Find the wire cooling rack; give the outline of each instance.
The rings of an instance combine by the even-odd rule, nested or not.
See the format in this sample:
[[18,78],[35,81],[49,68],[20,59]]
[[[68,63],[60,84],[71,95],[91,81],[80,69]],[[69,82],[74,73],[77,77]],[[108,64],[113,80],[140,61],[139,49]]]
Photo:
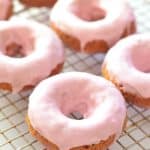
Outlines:
[[[45,146],[43,146],[30,135],[28,131],[27,126],[24,120],[27,112],[28,97],[32,91],[28,91],[18,94],[12,94],[4,91],[0,91],[0,150],[43,150]],[[129,117],[127,128],[126,130],[119,139],[109,150],[150,150],[150,110],[142,109],[132,105],[127,104],[128,112],[128,119]],[[72,51],[66,50],[66,54],[67,58],[64,67],[64,72],[76,70],[77,71],[83,71],[92,73],[98,75],[100,75],[101,64],[103,60],[104,56],[103,54],[91,55],[82,54],[76,53]],[[129,0],[134,9],[137,19],[138,28],[138,32],[146,32],[150,31],[150,2],[147,0]],[[44,8],[36,9],[30,8],[25,8],[21,5],[20,5],[18,1],[14,0],[15,8],[15,16],[17,16],[34,19],[43,23],[48,24],[50,10]]]

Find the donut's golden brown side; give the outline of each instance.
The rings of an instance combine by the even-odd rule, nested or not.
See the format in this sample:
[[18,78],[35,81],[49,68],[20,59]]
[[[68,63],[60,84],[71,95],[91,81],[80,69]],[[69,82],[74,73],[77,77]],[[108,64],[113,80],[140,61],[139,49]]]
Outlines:
[[[52,71],[49,76],[51,76],[59,73],[59,71],[60,73],[63,67],[63,63],[60,64],[58,64]],[[9,83],[0,83],[0,89],[10,91],[8,92],[12,92],[12,85]],[[26,87],[25,85],[21,91],[29,90],[35,87],[32,85],[26,85]]]
[[120,83],[111,75],[107,69],[107,65],[104,65],[102,68],[102,75],[108,80],[112,81],[116,86],[122,93],[125,98],[126,101],[130,103],[134,104],[140,107],[146,108],[150,108],[150,98],[145,98],[141,96],[138,94],[136,95],[129,92],[125,90],[125,89],[122,84],[123,83]]
[[[62,31],[53,23],[50,24],[51,27],[58,35],[66,45],[76,51],[80,52],[81,50],[81,45],[80,40],[72,36],[67,34]],[[96,40],[92,39],[94,40],[87,43],[86,44],[83,49],[84,52],[91,54],[95,53],[102,52],[104,53],[108,51],[110,47],[109,46],[107,42],[108,41],[102,40],[104,39]],[[136,24],[135,22],[131,22],[129,26],[128,27],[124,29],[123,34],[122,34],[120,39],[130,35],[131,34],[135,33],[136,31]]]
[[74,37],[70,36],[71,35],[66,34],[58,28],[56,26],[54,23],[50,23],[50,27],[54,30],[64,43],[69,47],[77,51],[80,51],[80,41]]
[[[65,33],[58,28],[57,29],[56,25],[53,23],[50,24],[51,27],[58,35],[66,45],[76,51],[80,52],[81,50],[81,46],[80,41],[76,38],[72,36]],[[106,41],[102,40],[94,40],[90,42],[89,42],[85,45],[83,49],[84,49],[83,51],[90,54],[100,52],[106,52],[109,48],[109,47]]]
[[[109,136],[107,140],[104,140],[97,144],[87,145],[73,148],[69,149],[71,150],[105,150],[113,143],[115,139],[115,135],[110,135],[112,136]],[[37,133],[39,132],[35,130],[31,124],[28,116],[27,115],[26,120],[27,124],[30,132],[34,137],[46,146],[50,148],[52,150],[59,150],[59,148],[53,143],[49,141],[44,137],[39,134],[41,133]]]
[[85,52],[91,54],[89,53],[93,53],[104,52],[102,53],[106,52],[108,52],[106,51],[110,48],[109,47],[106,41],[102,40],[95,40],[90,42],[89,42],[85,45],[84,50]]
[[136,29],[137,31],[136,26],[136,22],[134,21],[132,21],[128,27],[127,26],[123,33],[121,37],[122,38],[124,38],[132,34],[136,33]]
[[55,3],[57,0],[21,0],[19,1],[28,7],[52,7]]

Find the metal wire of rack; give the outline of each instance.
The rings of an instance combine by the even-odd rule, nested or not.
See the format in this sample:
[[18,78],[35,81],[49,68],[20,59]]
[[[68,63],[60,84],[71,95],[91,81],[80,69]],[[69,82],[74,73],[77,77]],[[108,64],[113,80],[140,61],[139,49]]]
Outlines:
[[[44,146],[37,141],[29,134],[25,120],[26,112],[27,114],[28,97],[32,91],[28,91],[17,94],[12,94],[5,91],[0,91],[0,150],[43,150]],[[139,108],[130,104],[127,104],[128,112],[128,122],[127,127],[125,131],[121,136],[117,142],[109,149],[111,150],[150,150],[150,110],[144,109]],[[104,54],[90,55],[76,53],[72,51],[66,50],[66,61],[64,67],[64,72],[71,71],[83,71],[95,74],[100,75],[101,64],[104,58]],[[146,32],[150,31],[150,3],[145,0],[130,0],[130,2],[135,11],[137,19],[138,28],[138,32]],[[15,11],[14,16],[16,16],[33,19],[43,23],[48,24],[50,10],[46,8],[26,8],[21,5],[17,0],[14,0]]]

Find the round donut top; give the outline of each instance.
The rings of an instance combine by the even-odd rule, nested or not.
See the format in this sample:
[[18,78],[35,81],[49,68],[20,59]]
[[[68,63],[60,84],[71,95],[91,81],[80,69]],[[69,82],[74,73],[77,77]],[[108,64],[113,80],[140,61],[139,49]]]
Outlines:
[[[80,40],[81,45],[82,49],[84,48],[85,44],[94,40],[102,40],[106,41],[109,46],[112,46],[116,41],[120,39],[124,32],[126,28],[130,26],[130,24],[134,22],[135,20],[132,9],[131,8],[125,0],[122,1],[118,0],[72,0],[66,1],[60,0],[55,4],[54,8],[53,8],[50,16],[52,24],[53,24],[64,32]],[[111,6],[114,5],[114,7]]]
[[150,54],[150,34],[148,33],[146,34],[137,34],[124,39],[117,43],[108,53],[104,61],[103,67],[104,66],[109,71],[112,77],[113,78],[123,85],[124,88],[129,92],[146,98],[150,98],[150,58],[149,60]]
[[10,7],[12,4],[12,0],[0,0],[0,20],[2,20],[6,18],[8,14],[8,12],[10,8]]
[[[0,83],[7,83],[11,84],[13,92],[17,92],[21,90],[24,86],[29,85],[35,85],[41,80],[50,75],[51,71],[59,64],[63,63],[64,59],[64,48],[61,42],[58,38],[56,34],[48,27],[39,23],[30,20],[20,19],[15,18],[15,19],[8,21],[1,21],[0,26]],[[9,56],[14,53],[15,50],[11,50],[11,48],[8,49],[9,45],[13,44],[15,44],[20,46],[21,48],[20,53],[25,56],[21,58],[16,58]]]
[[[28,115],[32,126],[44,137],[50,141],[54,143],[62,150],[68,150],[74,147],[99,143],[102,140],[106,140],[109,136],[114,135],[119,136],[122,130],[122,129],[126,115],[126,109],[124,100],[122,96],[112,83],[100,77],[86,73],[80,72],[70,72],[57,75],[43,81],[36,87],[34,91],[31,95],[29,99]],[[73,112],[78,112],[83,115],[84,119],[80,120],[75,120],[66,116]]]

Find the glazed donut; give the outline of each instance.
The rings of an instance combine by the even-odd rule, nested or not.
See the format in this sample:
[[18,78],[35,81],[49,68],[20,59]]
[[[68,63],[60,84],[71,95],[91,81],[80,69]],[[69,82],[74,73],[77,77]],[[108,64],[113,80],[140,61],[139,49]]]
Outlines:
[[150,108],[150,90],[149,85],[150,87],[150,73],[149,75],[150,69],[150,58],[149,60],[150,54],[150,34],[136,34],[120,41],[120,42],[109,51],[104,61],[102,69],[102,74],[103,72],[104,77],[112,81],[121,91],[125,97],[128,102],[131,102],[139,106],[143,107]]
[[[44,144],[46,145],[47,149],[56,150],[86,150],[84,149],[93,150],[106,150],[119,136],[125,126],[126,114],[126,108],[123,96],[121,94],[113,84],[105,79],[91,74],[80,72],[67,72],[69,73],[64,73],[54,76],[43,81],[37,86],[31,95],[29,99],[28,113],[27,118],[27,123],[29,127],[31,134]],[[73,112],[79,113],[83,115],[83,120],[77,120],[66,117]]]
[[0,26],[0,89],[9,90],[9,91],[18,92],[29,87],[33,87],[35,85],[41,80],[42,80],[50,75],[57,73],[61,70],[64,60],[64,48],[61,42],[58,38],[56,34],[48,27],[34,21],[29,21],[21,19],[15,19],[8,21],[1,21]]
[[52,7],[55,3],[57,0],[20,0],[20,2],[28,7]]
[[0,20],[5,20],[9,18],[12,14],[13,9],[12,0],[0,0]]
[[[117,0],[73,0],[65,1],[61,0],[57,2],[52,10],[50,17],[51,22],[51,26],[54,30],[67,45],[75,50],[90,53],[105,52],[116,43],[120,39],[133,33],[136,31],[135,18],[132,10],[128,3],[124,0],[123,1]],[[112,7],[112,3],[114,6],[116,7]]]

